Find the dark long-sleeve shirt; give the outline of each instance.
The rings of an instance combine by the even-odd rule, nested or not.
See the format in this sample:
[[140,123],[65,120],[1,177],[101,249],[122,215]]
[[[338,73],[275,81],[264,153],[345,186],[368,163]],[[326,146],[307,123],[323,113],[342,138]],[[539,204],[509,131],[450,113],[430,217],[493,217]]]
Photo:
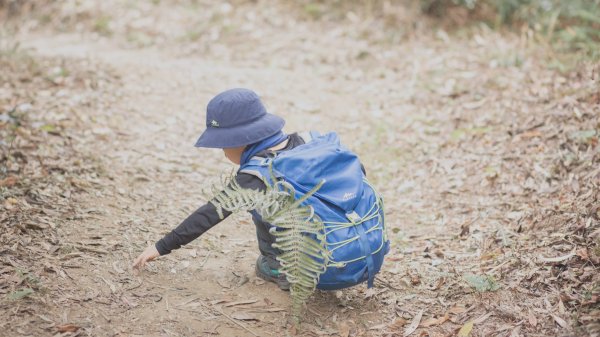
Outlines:
[[[215,206],[209,202],[199,208],[185,219],[182,223],[157,242],[155,246],[160,254],[163,255],[170,253],[171,251],[189,243],[226,218],[232,213],[223,210],[224,219],[220,219]],[[264,190],[266,187],[263,181],[257,177],[246,173],[238,173],[235,178],[242,188]],[[300,145],[304,144],[304,140],[296,133],[289,135],[288,145],[280,151],[284,151],[292,149]],[[256,155],[262,157],[266,157],[270,151],[262,151]]]

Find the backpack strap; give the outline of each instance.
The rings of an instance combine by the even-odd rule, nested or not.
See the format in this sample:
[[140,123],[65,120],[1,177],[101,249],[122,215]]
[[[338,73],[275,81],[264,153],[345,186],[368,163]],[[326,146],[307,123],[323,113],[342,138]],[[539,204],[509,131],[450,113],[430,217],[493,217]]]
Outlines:
[[320,136],[320,133],[316,131],[305,131],[301,132],[298,132],[298,135],[303,139],[305,144]]
[[359,236],[359,244],[361,248],[362,253],[365,259],[367,266],[368,279],[367,286],[369,288],[373,287],[375,272],[375,267],[372,254],[368,248],[370,244],[366,235],[365,230],[362,225],[355,226],[355,227]]
[[248,168],[244,169],[242,169],[238,171],[238,173],[242,173],[251,175],[256,177],[262,180],[263,178],[262,173],[261,175],[260,171]]
[[[264,180],[264,177],[260,170],[250,168],[253,167],[258,167],[267,166],[271,162],[268,160],[273,158],[266,158],[254,156],[244,165],[239,169],[238,173],[244,173],[252,175]],[[298,136],[302,138],[305,144],[309,143],[315,138],[316,138],[322,135],[316,131],[305,131],[301,132],[298,132]]]
[[240,167],[240,168],[237,173],[243,173],[252,175],[257,177],[261,179],[262,180],[263,179],[263,175],[260,170],[259,168],[263,166],[265,166],[265,162],[267,158],[257,157],[259,156],[253,156],[247,163]]

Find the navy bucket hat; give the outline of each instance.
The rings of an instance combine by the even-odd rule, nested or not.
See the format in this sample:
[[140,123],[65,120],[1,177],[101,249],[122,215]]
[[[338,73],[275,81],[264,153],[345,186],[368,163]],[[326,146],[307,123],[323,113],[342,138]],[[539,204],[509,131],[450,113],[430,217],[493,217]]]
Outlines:
[[206,123],[206,129],[199,138],[195,145],[196,147],[215,148],[231,148],[243,146],[255,143],[274,135],[283,129],[285,122],[282,118],[267,112],[258,95],[251,90],[240,88],[225,91],[212,98],[207,106]]

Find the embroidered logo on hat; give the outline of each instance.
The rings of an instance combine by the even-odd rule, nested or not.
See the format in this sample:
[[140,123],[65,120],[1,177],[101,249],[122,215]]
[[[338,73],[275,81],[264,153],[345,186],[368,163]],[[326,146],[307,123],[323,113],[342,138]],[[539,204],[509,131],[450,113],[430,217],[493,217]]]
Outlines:
[[219,127],[219,123],[215,120],[212,120],[211,122],[211,126],[214,127]]

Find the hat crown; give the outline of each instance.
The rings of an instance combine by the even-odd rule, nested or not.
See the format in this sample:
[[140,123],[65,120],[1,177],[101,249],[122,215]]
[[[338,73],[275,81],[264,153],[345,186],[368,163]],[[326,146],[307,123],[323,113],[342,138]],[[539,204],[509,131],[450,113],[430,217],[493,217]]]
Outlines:
[[207,128],[226,128],[238,126],[250,123],[264,116],[267,112],[258,95],[252,90],[241,88],[235,88],[223,92],[211,99],[207,106],[206,124]]

